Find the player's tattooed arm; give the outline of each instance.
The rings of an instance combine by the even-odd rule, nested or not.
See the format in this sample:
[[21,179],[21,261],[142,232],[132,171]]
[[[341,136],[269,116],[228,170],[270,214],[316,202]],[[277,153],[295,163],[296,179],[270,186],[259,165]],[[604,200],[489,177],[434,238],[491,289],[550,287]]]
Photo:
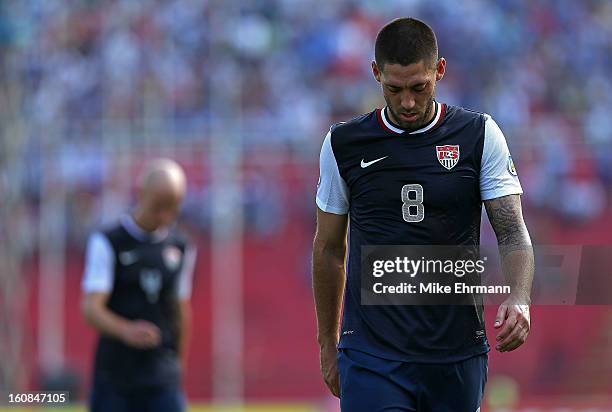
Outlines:
[[497,237],[503,272],[512,290],[511,295],[499,308],[495,322],[495,328],[501,328],[498,334],[496,348],[501,351],[510,351],[517,348],[526,340],[530,327],[529,307],[531,290],[534,272],[534,256],[530,237],[522,215],[520,195],[510,195],[484,201],[489,219]]
[[510,195],[484,201],[485,207],[496,236],[505,275],[512,288],[512,294],[524,304],[530,304],[531,288],[534,269],[533,250],[521,208],[521,195]]
[[533,251],[529,234],[523,219],[521,206],[520,195],[510,195],[485,201],[485,207],[490,221],[498,241],[499,250],[506,277],[512,287],[513,295],[524,304],[529,304],[534,270],[534,264]]

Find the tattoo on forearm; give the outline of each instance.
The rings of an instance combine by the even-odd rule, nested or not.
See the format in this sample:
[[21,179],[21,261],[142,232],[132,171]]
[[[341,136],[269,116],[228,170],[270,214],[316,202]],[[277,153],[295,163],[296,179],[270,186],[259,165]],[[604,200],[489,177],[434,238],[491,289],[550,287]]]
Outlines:
[[530,294],[534,271],[534,257],[530,237],[522,217],[520,199],[519,195],[511,195],[484,202],[489,219],[497,237],[500,254],[506,277],[513,289],[513,295],[523,304],[530,304]]
[[489,219],[497,237],[500,251],[504,255],[515,250],[531,250],[531,243],[528,232],[522,218],[520,199],[519,195],[510,195],[485,202],[485,206]]

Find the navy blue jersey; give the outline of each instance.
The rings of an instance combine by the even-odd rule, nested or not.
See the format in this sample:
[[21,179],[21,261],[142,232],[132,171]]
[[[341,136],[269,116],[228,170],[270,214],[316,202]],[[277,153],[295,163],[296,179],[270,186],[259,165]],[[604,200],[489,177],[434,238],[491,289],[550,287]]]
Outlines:
[[139,229],[131,217],[125,216],[120,223],[93,234],[88,245],[86,273],[83,282],[84,292],[108,292],[109,296],[106,306],[114,313],[128,320],[146,320],[156,325],[161,330],[161,345],[152,349],[136,349],[110,336],[100,336],[95,356],[94,379],[96,383],[106,382],[121,388],[141,388],[168,385],[176,385],[181,381],[177,354],[178,320],[178,300],[189,298],[196,249],[189,247],[181,235],[173,231],[161,230],[157,233],[149,234]]
[[383,358],[412,362],[454,362],[488,351],[481,305],[462,306],[365,306],[360,303],[361,247],[367,245],[479,245],[482,201],[510,194],[522,193],[504,137],[492,118],[488,115],[434,102],[435,110],[433,120],[421,129],[407,133],[389,121],[385,109],[373,111],[347,122],[334,125],[324,140],[321,156],[321,172],[316,204],[323,211],[339,214],[349,214],[349,256],[342,325],[339,347],[360,350]]

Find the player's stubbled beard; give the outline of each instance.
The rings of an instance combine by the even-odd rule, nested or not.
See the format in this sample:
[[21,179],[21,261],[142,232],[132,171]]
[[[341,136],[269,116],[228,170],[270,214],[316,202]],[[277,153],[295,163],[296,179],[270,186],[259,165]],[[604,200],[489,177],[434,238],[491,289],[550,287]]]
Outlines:
[[392,104],[389,98],[385,95],[383,96],[386,102],[388,108],[392,113],[394,119],[401,128],[408,131],[412,131],[418,129],[426,124],[430,116],[433,109],[433,102],[435,98],[435,93],[432,94],[427,101],[423,114],[416,120],[412,122],[407,122],[402,120],[398,112],[394,109]]

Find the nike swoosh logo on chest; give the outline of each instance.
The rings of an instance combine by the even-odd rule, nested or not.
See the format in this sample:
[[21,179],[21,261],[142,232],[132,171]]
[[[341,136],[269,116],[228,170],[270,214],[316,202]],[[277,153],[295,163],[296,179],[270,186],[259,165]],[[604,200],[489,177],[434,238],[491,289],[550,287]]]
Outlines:
[[385,156],[380,158],[367,162],[363,158],[361,161],[361,168],[366,168],[373,164],[378,162],[387,158],[389,156]]

